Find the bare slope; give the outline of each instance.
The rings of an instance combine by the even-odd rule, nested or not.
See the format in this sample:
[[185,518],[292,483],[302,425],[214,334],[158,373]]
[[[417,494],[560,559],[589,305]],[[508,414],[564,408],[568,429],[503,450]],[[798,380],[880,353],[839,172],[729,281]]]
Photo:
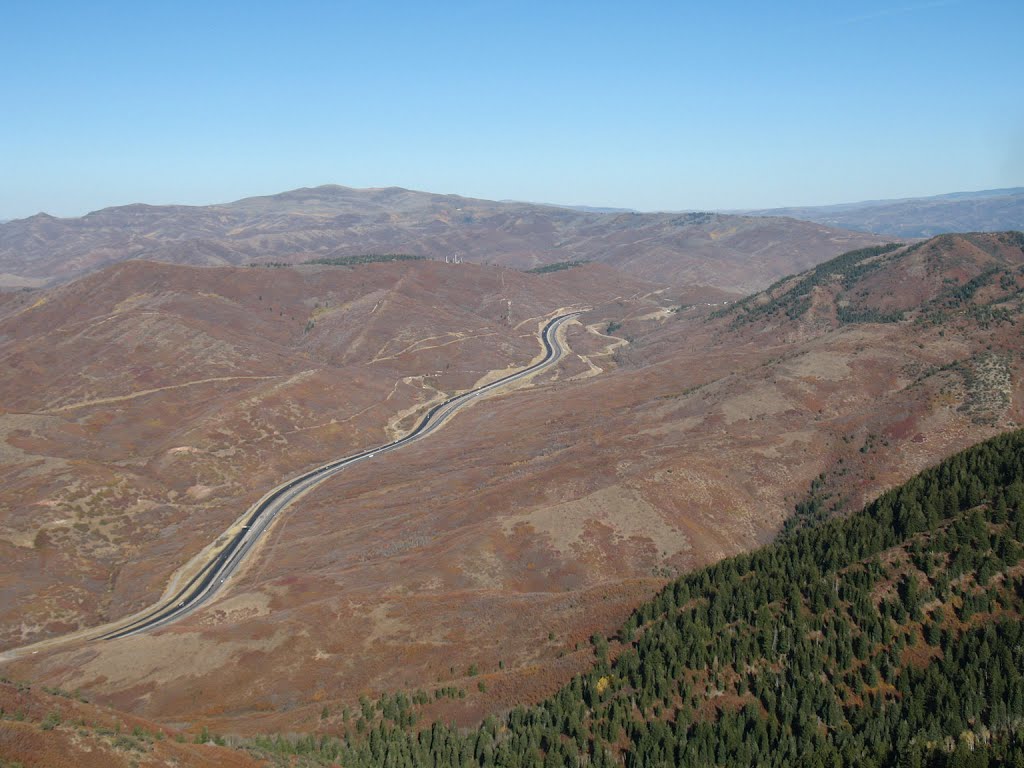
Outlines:
[[9,295],[0,304],[0,469],[0,644],[9,647],[131,613],[159,596],[171,573],[213,539],[261,493],[298,470],[387,441],[410,426],[429,404],[507,368],[526,364],[541,352],[536,335],[540,324],[562,307],[619,300],[625,290],[639,301],[654,288],[597,265],[546,275],[530,275],[498,268],[428,262],[292,269],[186,267],[131,261],[47,292]]
[[538,699],[590,661],[589,650],[574,651],[595,630],[613,630],[638,600],[657,589],[667,576],[754,546],[771,538],[812,486],[834,493],[825,504],[856,505],[964,446],[1023,422],[1024,257],[1019,234],[948,236],[914,247],[854,254],[790,280],[731,310],[657,294],[663,306],[612,302],[587,315],[567,336],[576,358],[531,389],[468,411],[430,442],[412,446],[386,463],[358,467],[305,499],[276,530],[259,557],[220,601],[166,631],[18,662],[19,674],[86,689],[112,703],[160,720],[206,722],[218,730],[330,729],[318,716],[325,703],[333,712],[365,691],[465,689],[467,698],[440,699],[436,715],[466,722],[519,701]]
[[682,285],[695,283],[745,292],[763,287],[778,277],[807,268],[851,248],[879,242],[877,237],[795,220],[714,214],[676,214],[598,213],[523,203],[497,202],[391,188],[360,190],[330,185],[205,207],[132,205],[96,211],[80,218],[58,219],[44,214],[0,225],[0,285],[19,286],[50,280],[65,280],[125,259],[140,258],[195,265],[233,265],[272,261],[299,262],[315,258],[403,251],[439,259],[457,253],[467,261],[494,263],[517,268],[581,259],[608,263],[639,278]]
[[254,759],[248,753],[204,740],[201,732],[188,735],[141,718],[92,703],[79,694],[0,678],[0,765],[39,768],[162,768],[169,765],[184,768],[256,768],[267,765],[266,761]]

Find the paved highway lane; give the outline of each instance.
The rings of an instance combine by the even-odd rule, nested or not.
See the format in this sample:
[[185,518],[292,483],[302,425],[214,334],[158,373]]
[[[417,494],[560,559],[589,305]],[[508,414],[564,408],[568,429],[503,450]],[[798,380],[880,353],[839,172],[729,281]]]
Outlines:
[[557,339],[558,328],[582,312],[573,312],[555,317],[543,328],[542,337],[545,353],[541,361],[491,383],[455,396],[433,407],[409,434],[395,441],[329,463],[304,473],[274,488],[249,509],[241,529],[233,535],[225,546],[171,598],[160,603],[125,625],[99,636],[100,639],[113,639],[145,632],[168,624],[192,612],[213,598],[242,563],[274,520],[300,496],[355,463],[383,459],[383,455],[429,435],[439,428],[459,410],[487,393],[557,364],[566,353]]

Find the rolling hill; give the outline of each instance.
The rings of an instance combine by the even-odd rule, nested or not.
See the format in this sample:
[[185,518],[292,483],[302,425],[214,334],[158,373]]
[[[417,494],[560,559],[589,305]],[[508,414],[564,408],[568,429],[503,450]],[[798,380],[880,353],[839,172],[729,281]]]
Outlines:
[[[451,686],[401,691],[338,709],[321,708],[316,736],[274,735],[232,740],[235,750],[225,749],[223,739],[202,730],[193,743],[161,726],[84,702],[80,694],[0,680],[0,754],[46,768],[74,759],[78,765],[202,765],[406,766],[665,765],[681,766],[908,765],[935,768],[1024,764],[1021,723],[1024,718],[1024,462],[1024,431],[1015,431],[973,447],[916,476],[855,514],[817,523],[750,554],[734,557],[671,582],[653,599],[638,607],[613,636],[592,635],[582,654],[589,669],[534,707],[518,706],[500,718],[488,717],[474,729],[457,729],[437,722],[439,700],[465,698],[466,690]],[[494,675],[473,673],[479,691],[486,691]]]
[[[56,319],[28,309],[38,294],[14,294],[2,304],[9,353],[41,355],[65,335],[64,356],[95,338],[96,346],[70,367],[106,366],[118,390],[83,391],[73,375],[55,376],[8,415],[8,456],[17,456],[20,480],[6,501],[9,545],[5,625],[59,633],[61,610],[80,622],[151,600],[175,565],[221,529],[237,506],[315,458],[380,434],[403,411],[426,402],[424,386],[395,383],[452,359],[444,390],[535,353],[536,316],[585,299],[593,308],[568,330],[572,359],[533,387],[466,411],[431,440],[340,475],[292,510],[222,600],[159,633],[25,657],[10,665],[11,675],[73,690],[147,718],[234,733],[269,731],[337,732],[340,723],[320,715],[354,707],[359,693],[442,689],[428,716],[469,726],[514,705],[541,701],[591,664],[590,635],[614,633],[638,603],[654,595],[672,578],[771,542],[793,516],[807,523],[856,509],[948,455],[1023,423],[1024,254],[1019,233],[946,235],[917,245],[861,248],[740,302],[622,282],[621,274],[598,264],[533,275],[479,266],[413,262],[341,268],[330,304],[340,312],[335,326],[311,316],[326,295],[310,268],[227,270],[131,263],[42,294],[55,303],[81,290],[79,318],[97,310],[86,326],[53,327]],[[142,343],[130,333],[151,311],[166,314],[162,327],[217,317],[218,355],[202,359],[175,331],[164,363],[127,370],[103,337],[126,310],[124,348]],[[454,292],[465,342],[439,349],[427,339],[451,330],[456,319],[409,322],[372,312],[386,286],[395,309],[414,301],[433,307],[442,284]],[[219,384],[209,399],[185,388],[112,401],[154,387],[151,378],[194,366],[206,376],[279,375],[280,379]],[[95,575],[89,588],[68,594],[44,576],[56,561]],[[247,363],[246,345],[265,337],[282,374]],[[334,335],[376,333],[380,335],[346,363]],[[133,553],[119,565],[104,558],[95,529]],[[276,307],[248,335],[245,329],[262,293]],[[502,329],[501,299],[514,286],[514,333]],[[93,540],[96,564],[74,558]],[[49,355],[36,368],[57,370],[63,355]],[[73,452],[107,445],[101,461]],[[322,336],[302,340],[309,317]],[[169,522],[175,534],[161,538],[150,531]],[[177,287],[170,297],[159,293],[171,274]],[[125,286],[113,279],[120,271],[137,272]],[[137,456],[141,434],[152,451]]]
[[597,213],[550,206],[481,200],[398,189],[357,189],[329,185],[206,207],[132,205],[96,211],[80,218],[62,219],[42,214],[0,225],[0,285],[17,287],[64,281],[130,258],[194,265],[242,265],[254,262],[301,262],[313,259],[385,253],[407,253],[442,259],[457,253],[467,261],[524,269],[557,262],[584,260],[606,263],[641,279],[677,285],[707,285],[742,293],[761,288],[782,275],[800,271],[849,249],[881,242],[877,237],[795,220],[706,213],[680,214]]
[[307,755],[311,764],[442,766],[624,765],[629,766],[862,766],[907,765],[935,767],[1024,764],[1024,566],[1024,432],[1018,431],[974,447],[921,474],[855,514],[804,531],[748,555],[737,556],[673,582],[634,613],[613,637],[591,637],[592,668],[535,707],[517,708],[468,732],[435,724],[415,735],[429,696],[398,694],[344,714],[337,726],[342,736],[307,745],[286,739],[254,741],[267,755]]
[[619,301],[623,290],[638,297],[658,289],[596,264],[545,276],[467,264],[451,265],[429,261],[293,268],[200,268],[131,261],[48,291],[5,294],[0,302],[0,426],[5,483],[0,491],[0,581],[3,645],[10,647],[124,614],[155,599],[173,571],[213,538],[271,483],[296,470],[392,438],[431,403],[506,368],[527,363],[538,354],[537,327],[554,310],[578,302]]

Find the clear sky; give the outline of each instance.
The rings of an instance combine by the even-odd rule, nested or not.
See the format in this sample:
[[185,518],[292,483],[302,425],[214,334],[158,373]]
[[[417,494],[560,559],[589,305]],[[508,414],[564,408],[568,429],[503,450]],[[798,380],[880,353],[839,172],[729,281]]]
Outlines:
[[732,208],[814,204],[1024,185],[1024,3],[1019,0],[851,2],[414,2],[60,2],[4,2],[0,21],[0,219],[44,211],[63,216],[130,202],[206,204],[324,183],[404,187],[490,198],[657,209]]

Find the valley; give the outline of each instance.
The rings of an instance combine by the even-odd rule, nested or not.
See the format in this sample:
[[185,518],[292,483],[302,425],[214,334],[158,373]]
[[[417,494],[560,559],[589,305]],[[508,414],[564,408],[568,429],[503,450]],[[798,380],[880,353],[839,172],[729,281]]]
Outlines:
[[0,129],[0,768],[1024,768],[1024,117],[1018,96],[1024,3],[862,2],[849,4],[305,3],[7,3],[0,29],[5,115]]
[[1018,96],[1024,3],[860,2],[849,4],[317,3],[12,3],[3,8],[0,185],[0,768],[1024,768],[1024,117]]
[[[540,701],[592,665],[591,635],[613,635],[636,607],[674,577],[770,543],[780,531],[853,511],[944,457],[1023,423],[1021,335],[1024,255],[1018,234],[957,235],[853,251],[739,301],[716,289],[658,287],[596,263],[533,275],[484,265],[412,261],[352,266],[203,268],[132,261],[39,294],[8,293],[0,307],[5,368],[5,459],[14,482],[4,487],[5,647],[13,648],[129,616],[158,599],[171,574],[196,557],[268,488],[330,457],[371,449],[405,434],[434,404],[537,360],[537,333],[554,311],[582,311],[563,327],[567,355],[527,384],[462,411],[435,434],[379,461],[358,463],[309,492],[271,527],[240,570],[206,606],[157,631],[23,656],[4,665],[8,676],[74,691],[152,721],[244,736],[270,732],[336,732],[342,724],[319,714],[351,708],[360,697],[421,689],[462,692],[432,699],[420,717],[471,726],[514,705]],[[32,377],[63,362],[82,374]]]

